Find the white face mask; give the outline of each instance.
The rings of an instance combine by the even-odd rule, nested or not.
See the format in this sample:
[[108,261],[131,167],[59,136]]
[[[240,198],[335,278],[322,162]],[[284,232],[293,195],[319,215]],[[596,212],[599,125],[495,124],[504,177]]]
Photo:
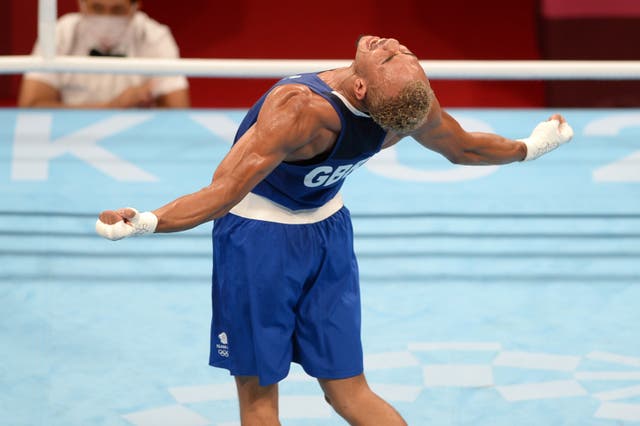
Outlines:
[[109,52],[120,44],[125,39],[129,25],[131,20],[129,16],[113,16],[91,15],[83,14],[80,28],[80,37],[85,38],[91,47],[96,48],[103,52]]

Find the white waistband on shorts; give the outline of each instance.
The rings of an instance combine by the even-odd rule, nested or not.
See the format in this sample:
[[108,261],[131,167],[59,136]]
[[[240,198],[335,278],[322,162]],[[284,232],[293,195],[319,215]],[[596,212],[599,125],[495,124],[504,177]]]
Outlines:
[[253,193],[249,193],[236,205],[230,211],[230,213],[245,218],[273,222],[287,224],[307,224],[319,222],[331,216],[342,208],[343,204],[341,194],[338,193],[335,197],[323,205],[317,208],[301,210],[291,210],[264,197]]

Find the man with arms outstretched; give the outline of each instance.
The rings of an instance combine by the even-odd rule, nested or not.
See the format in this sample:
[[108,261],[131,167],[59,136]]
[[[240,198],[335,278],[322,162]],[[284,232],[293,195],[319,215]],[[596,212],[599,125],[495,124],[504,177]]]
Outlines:
[[464,131],[456,121],[441,108],[415,55],[396,40],[367,36],[359,38],[354,62],[348,67],[318,73],[292,76],[281,80],[251,108],[239,128],[234,145],[215,171],[212,182],[200,191],[185,195],[151,212],[139,213],[131,208],[102,212],[96,225],[98,233],[110,239],[156,232],[178,232],[215,219],[213,234],[213,311],[210,364],[229,370],[235,376],[243,425],[278,425],[278,382],[287,376],[291,362],[297,362],[312,376],[317,378],[328,402],[351,425],[406,425],[394,409],[369,389],[363,373],[363,357],[360,336],[360,299],[357,264],[353,250],[353,234],[348,210],[343,206],[339,190],[345,178],[379,150],[390,147],[408,136],[457,164],[502,164],[536,158],[572,138],[572,130],[559,114],[538,125],[528,139],[512,140],[493,134]]

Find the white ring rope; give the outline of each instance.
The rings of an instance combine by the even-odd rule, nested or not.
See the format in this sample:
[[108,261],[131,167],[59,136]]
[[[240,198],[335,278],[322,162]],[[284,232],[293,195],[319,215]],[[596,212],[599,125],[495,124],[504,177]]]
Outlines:
[[[50,59],[34,56],[0,56],[0,74],[15,74],[27,71],[143,74],[150,75],[174,75],[178,74],[195,77],[278,78],[298,73],[320,71],[349,65],[352,60],[300,60],[182,59],[118,58],[101,58],[70,56],[55,56]],[[516,60],[426,60],[420,62],[431,79],[449,79],[454,80],[467,79],[490,80],[634,80],[640,79],[640,61]]]
[[[17,74],[29,71],[60,72],[115,73],[157,75],[181,75],[197,77],[277,78],[305,72],[321,71],[349,65],[352,60],[251,60],[229,59],[190,59],[94,58],[72,56],[56,56],[54,43],[57,8],[57,0],[38,0],[38,38],[42,44],[43,56],[0,56],[0,74]],[[528,60],[508,61],[421,60],[421,63],[430,79],[525,80],[571,80],[588,79],[611,80],[631,80],[640,79],[640,61],[532,61]]]

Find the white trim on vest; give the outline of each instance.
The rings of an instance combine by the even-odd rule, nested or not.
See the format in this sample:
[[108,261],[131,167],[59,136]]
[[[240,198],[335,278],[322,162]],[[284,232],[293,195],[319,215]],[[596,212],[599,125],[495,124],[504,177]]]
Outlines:
[[332,91],[332,95],[333,94],[338,97],[353,114],[357,116],[363,117],[370,118],[370,116],[354,107],[343,95],[336,91]]

